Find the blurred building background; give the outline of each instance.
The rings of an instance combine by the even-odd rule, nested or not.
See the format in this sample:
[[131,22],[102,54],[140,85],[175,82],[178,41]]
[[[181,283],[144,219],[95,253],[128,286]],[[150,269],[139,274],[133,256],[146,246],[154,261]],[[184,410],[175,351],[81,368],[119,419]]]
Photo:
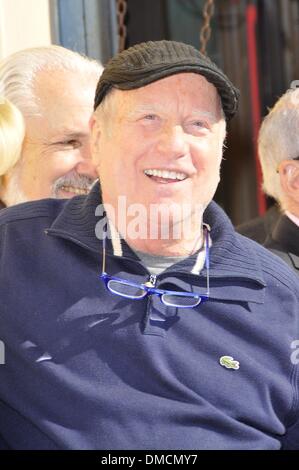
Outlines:
[[211,36],[207,46],[207,53],[225,72],[241,91],[241,96],[239,112],[229,125],[227,145],[222,170],[222,180],[215,198],[225,209],[236,225],[261,213],[270,202],[265,199],[261,191],[261,177],[256,154],[256,138],[261,119],[273,105],[277,98],[289,88],[292,82],[299,79],[299,56],[297,48],[299,41],[299,0],[204,0],[0,0],[0,59],[18,49],[55,43],[82,52],[105,63],[119,49],[119,19],[124,19],[126,29],[122,27],[121,34],[125,47],[148,40],[170,39],[184,41],[200,48],[200,31],[204,23],[203,12],[207,3],[214,3],[214,12],[210,20]]

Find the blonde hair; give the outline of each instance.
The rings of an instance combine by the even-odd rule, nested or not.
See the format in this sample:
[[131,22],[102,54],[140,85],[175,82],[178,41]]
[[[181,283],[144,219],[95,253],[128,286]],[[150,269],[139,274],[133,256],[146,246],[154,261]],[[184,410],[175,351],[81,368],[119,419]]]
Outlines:
[[21,112],[8,100],[0,97],[0,178],[4,175],[16,164],[20,157],[21,153],[22,144],[24,136],[24,124]]

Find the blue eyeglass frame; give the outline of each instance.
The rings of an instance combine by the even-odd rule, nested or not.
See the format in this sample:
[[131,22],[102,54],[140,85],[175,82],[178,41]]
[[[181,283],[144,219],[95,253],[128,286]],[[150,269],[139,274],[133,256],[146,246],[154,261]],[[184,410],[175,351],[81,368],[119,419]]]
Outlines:
[[[150,295],[157,295],[162,303],[167,306],[170,306],[176,308],[193,308],[209,300],[209,295],[210,291],[209,286],[209,269],[210,265],[209,254],[209,233],[210,229],[207,224],[203,224],[205,233],[205,264],[207,281],[206,294],[195,294],[186,292],[163,290],[155,288],[150,280],[143,284],[139,284],[116,277],[110,275],[105,271],[106,261],[106,243],[107,231],[104,232],[102,248],[103,246],[103,254],[102,271],[100,278],[104,283],[106,288],[110,293],[133,300],[141,300]],[[109,281],[116,281],[121,284],[127,285],[139,289],[143,290],[144,294],[139,297],[135,297],[127,294],[117,292],[109,287]],[[176,305],[172,303],[169,303],[162,297],[167,295],[180,297],[197,299],[197,303],[190,305]],[[150,279],[157,277],[151,275]]]

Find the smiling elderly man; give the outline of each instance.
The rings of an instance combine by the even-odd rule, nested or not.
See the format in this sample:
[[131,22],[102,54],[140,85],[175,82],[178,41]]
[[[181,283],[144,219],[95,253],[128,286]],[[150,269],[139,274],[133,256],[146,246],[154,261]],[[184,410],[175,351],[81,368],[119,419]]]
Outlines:
[[170,40],[139,44],[119,54],[109,62],[98,84],[92,121],[92,153],[100,181],[87,196],[79,196],[69,201],[47,200],[11,208],[0,215],[0,336],[5,346],[5,364],[0,367],[0,433],[3,448],[22,449],[262,449],[299,448],[298,353],[296,346],[298,338],[299,289],[297,277],[284,263],[260,246],[236,233],[226,215],[212,200],[218,183],[226,123],[236,112],[238,93],[223,72],[191,46]]
[[91,160],[89,120],[92,112],[94,93],[102,68],[98,62],[60,46],[53,45],[45,47],[30,48],[18,51],[0,62],[0,94],[11,101],[23,114],[25,125],[25,136],[18,162],[13,164],[1,178],[0,191],[0,207],[46,198],[70,198],[78,194],[87,194],[97,176]]

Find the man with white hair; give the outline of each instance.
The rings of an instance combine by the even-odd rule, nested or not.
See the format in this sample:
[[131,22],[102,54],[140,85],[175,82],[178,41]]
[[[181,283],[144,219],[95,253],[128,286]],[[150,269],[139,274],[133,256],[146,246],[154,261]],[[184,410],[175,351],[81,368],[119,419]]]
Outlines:
[[22,112],[25,123],[25,136],[21,153],[17,164],[13,165],[2,178],[0,190],[0,199],[3,206],[10,206],[18,203],[46,198],[70,198],[78,194],[86,194],[97,176],[91,161],[89,143],[90,134],[88,125],[93,103],[94,92],[102,67],[97,62],[72,51],[59,46],[50,46],[21,50],[9,56],[0,63],[0,95],[8,99]]
[[226,123],[237,111],[238,91],[220,69],[192,46],[174,41],[149,41],[122,51],[109,61],[98,83],[91,125],[91,151],[99,179],[87,196],[79,196],[67,201],[49,199],[10,208],[0,214],[0,338],[5,348],[5,364],[0,365],[0,448],[13,449],[226,449],[253,450],[299,449],[299,410],[298,353],[295,349],[298,340],[299,288],[296,275],[278,258],[261,246],[236,233],[226,214],[212,199],[219,182]]
[[263,186],[265,193],[273,197],[279,205],[281,214],[266,240],[264,245],[283,259],[299,274],[299,89],[289,89],[278,101],[263,121],[259,134],[259,153],[263,174]]

